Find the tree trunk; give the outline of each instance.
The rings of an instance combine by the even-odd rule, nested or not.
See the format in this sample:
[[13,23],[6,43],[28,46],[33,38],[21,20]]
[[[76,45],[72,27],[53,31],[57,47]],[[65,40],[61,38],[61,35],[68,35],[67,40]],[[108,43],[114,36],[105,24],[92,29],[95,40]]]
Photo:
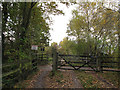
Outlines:
[[8,15],[8,10],[7,9],[8,3],[5,2],[1,5],[3,5],[3,11],[2,9],[3,16],[3,20],[4,22],[2,24],[2,61],[5,62],[4,58],[5,59],[4,53],[5,45],[5,43],[4,45],[5,41],[5,35],[3,34],[6,30],[6,26]]
[[[118,18],[118,58],[119,56],[118,61],[118,69],[120,69],[120,0],[119,1],[119,5],[118,3],[119,9],[118,13],[119,11]],[[118,88],[120,88],[120,80],[119,75],[120,77],[120,71],[118,74],[118,80],[119,78],[118,83]]]
[[[28,29],[31,16],[32,9],[36,3],[37,2],[33,3],[35,2],[27,3],[25,1],[24,5],[23,14],[23,20],[21,26],[22,31],[21,32],[20,39],[21,37],[20,45],[22,45],[22,49],[23,51],[25,47],[23,46],[25,46],[25,42],[24,41],[26,37],[26,33]],[[28,7],[29,5],[27,4],[31,4],[30,7]]]

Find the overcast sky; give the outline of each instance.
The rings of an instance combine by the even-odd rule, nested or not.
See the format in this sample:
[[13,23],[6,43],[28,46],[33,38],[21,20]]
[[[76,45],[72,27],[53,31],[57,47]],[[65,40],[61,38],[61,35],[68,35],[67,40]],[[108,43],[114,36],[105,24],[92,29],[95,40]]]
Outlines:
[[67,29],[67,25],[69,22],[69,21],[72,17],[72,10],[75,9],[76,6],[74,5],[69,6],[71,7],[65,7],[67,6],[63,4],[59,4],[59,7],[58,8],[62,10],[64,10],[62,11],[66,14],[62,15],[54,15],[56,16],[52,15],[51,16],[53,20],[53,25],[49,26],[54,29],[52,30],[50,30],[51,37],[49,38],[53,40],[50,41],[50,46],[52,42],[57,42],[59,45],[59,42],[63,40],[63,38],[67,36],[67,32],[66,34]]

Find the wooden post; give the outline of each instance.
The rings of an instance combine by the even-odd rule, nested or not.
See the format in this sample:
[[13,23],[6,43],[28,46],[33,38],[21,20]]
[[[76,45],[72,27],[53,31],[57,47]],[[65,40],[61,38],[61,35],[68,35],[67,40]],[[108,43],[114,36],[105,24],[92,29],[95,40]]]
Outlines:
[[99,70],[99,60],[100,59],[96,58],[96,66],[98,72]]
[[103,65],[103,59],[101,59],[100,65],[101,63],[100,68],[100,72],[103,72],[103,68],[102,63]]
[[53,74],[57,69],[58,60],[58,56],[57,52],[55,48],[52,48],[53,58],[53,64],[52,68]]
[[36,54],[34,55],[36,55],[35,66],[36,67],[35,70],[37,70],[38,62],[38,54],[36,50]]
[[97,71],[101,72],[102,69],[101,64],[101,58],[96,58],[96,63]]

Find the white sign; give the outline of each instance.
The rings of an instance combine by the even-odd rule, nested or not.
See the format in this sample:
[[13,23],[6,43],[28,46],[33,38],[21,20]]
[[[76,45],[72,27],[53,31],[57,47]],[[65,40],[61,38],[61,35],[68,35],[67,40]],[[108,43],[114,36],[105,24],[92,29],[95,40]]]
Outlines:
[[31,49],[34,50],[38,50],[38,46],[36,45],[32,45]]

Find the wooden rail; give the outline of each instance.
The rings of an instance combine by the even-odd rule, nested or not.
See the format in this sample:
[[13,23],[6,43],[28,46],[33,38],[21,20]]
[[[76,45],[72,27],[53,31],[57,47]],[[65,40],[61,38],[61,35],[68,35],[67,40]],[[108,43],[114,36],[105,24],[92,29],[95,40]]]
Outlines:
[[70,55],[58,54],[59,56],[70,57],[70,56],[75,57],[90,57],[92,56],[84,55]]
[[[14,83],[16,83],[16,81],[19,81],[23,79],[27,76],[29,72],[33,72],[32,71],[37,69],[38,60],[37,59],[39,58],[40,60],[41,58],[38,57],[38,58],[33,60],[29,61],[23,60],[20,62],[16,62],[9,64],[3,64],[2,67],[2,72],[3,70],[2,77],[2,87],[7,87],[5,88],[9,87],[13,87]],[[48,57],[43,57],[40,61],[47,59],[48,59]],[[43,56],[45,55],[46,56],[46,54],[43,54]],[[39,56],[41,56],[40,54]]]
[[[96,56],[84,55],[66,55],[57,53],[57,51],[55,51],[55,48],[53,53],[55,52],[58,54],[53,54],[53,62],[54,62],[53,64],[54,68],[55,66],[59,68],[57,69],[63,69],[62,66],[64,67],[65,66],[69,66],[73,68],[71,69],[70,67],[70,70],[78,70],[82,67],[90,67],[92,70],[97,71],[102,71],[100,72],[105,71],[114,71],[114,70],[110,70],[110,69],[108,70],[103,68],[116,68],[118,63],[119,62],[113,61],[112,60],[112,59],[119,58],[120,58],[120,57],[114,57],[102,56],[104,57],[100,56]],[[109,59],[111,60],[106,60],[106,61],[103,59]],[[61,60],[58,60],[58,56],[60,59]],[[78,64],[76,65],[73,64]],[[115,70],[115,72],[116,71],[118,70]],[[76,68],[77,67],[79,68]],[[68,68],[67,69],[68,71]]]

